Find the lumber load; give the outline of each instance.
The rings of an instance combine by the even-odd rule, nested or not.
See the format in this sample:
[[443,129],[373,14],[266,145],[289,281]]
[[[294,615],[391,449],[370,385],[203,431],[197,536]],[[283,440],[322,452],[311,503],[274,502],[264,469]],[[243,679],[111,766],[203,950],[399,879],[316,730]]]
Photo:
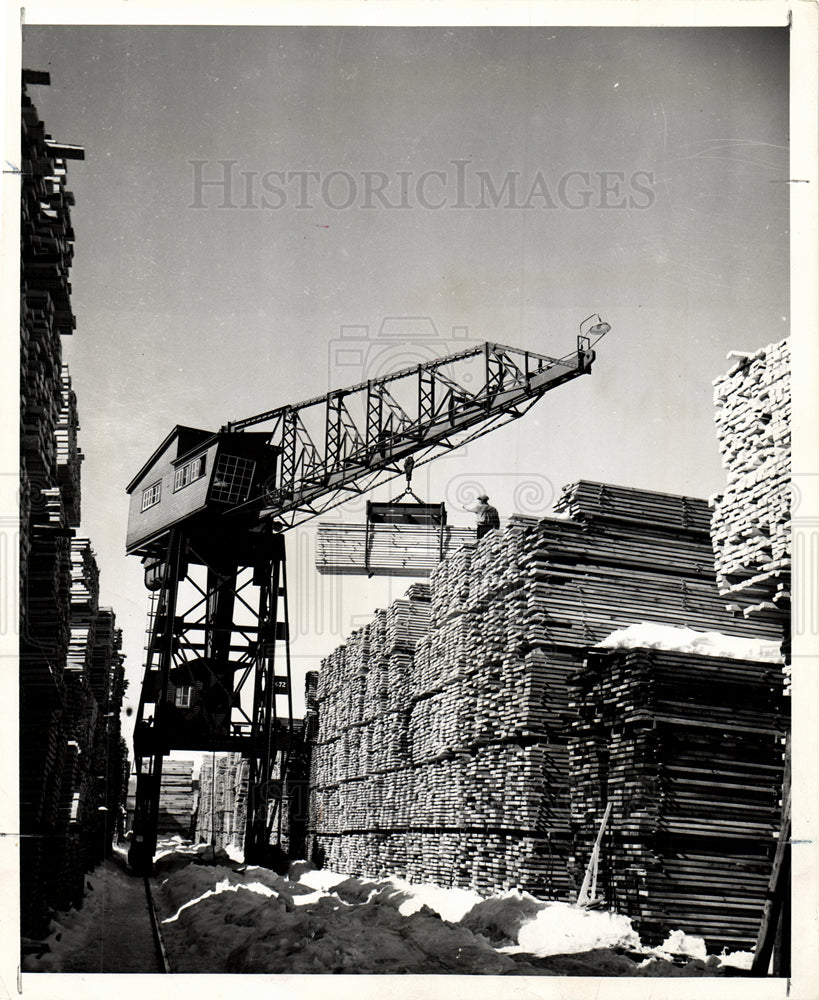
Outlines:
[[780,665],[777,661],[701,655],[664,649],[612,648],[593,651],[576,677],[576,716],[571,743],[571,811],[576,864],[582,865],[590,854],[602,813],[609,802],[612,808],[601,859],[600,890],[610,905],[630,916],[645,942],[658,944],[674,929],[704,937],[709,950],[749,948],[757,937],[779,820],[779,787],[783,770],[783,744],[788,722]]
[[316,541],[316,569],[322,574],[407,576],[418,577],[428,576],[440,561],[463,544],[474,541],[475,529],[445,525],[401,524],[339,524],[325,523],[318,526]]
[[[460,548],[435,566],[424,589],[411,590],[321,661],[315,696],[318,716],[311,774],[311,839],[317,855],[342,871],[367,875],[396,874],[489,891],[515,886],[548,898],[574,898],[579,882],[571,835],[579,815],[568,788],[576,780],[584,787],[601,779],[594,769],[574,773],[569,763],[570,743],[598,752],[600,737],[575,730],[578,707],[574,680],[589,650],[616,630],[644,622],[777,641],[781,630],[775,615],[761,614],[750,621],[730,614],[715,585],[707,501],[582,481],[565,488],[556,517],[511,517],[508,527]],[[678,711],[669,694],[667,715]]]
[[724,493],[715,499],[712,526],[717,581],[720,592],[747,616],[765,611],[778,611],[785,625],[790,604],[791,548],[790,519],[790,344],[788,338],[752,354],[740,355],[729,372],[714,382],[715,423],[722,462],[728,479]]

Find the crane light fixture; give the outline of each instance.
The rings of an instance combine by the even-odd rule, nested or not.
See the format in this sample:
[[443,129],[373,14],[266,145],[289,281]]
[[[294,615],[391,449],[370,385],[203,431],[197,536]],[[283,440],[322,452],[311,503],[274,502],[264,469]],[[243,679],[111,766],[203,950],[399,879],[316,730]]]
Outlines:
[[[611,325],[602,320],[599,314],[592,314],[582,321],[579,326],[578,341],[578,350],[581,352],[589,352],[597,341],[610,331]],[[594,319],[598,321],[584,330],[585,324]]]

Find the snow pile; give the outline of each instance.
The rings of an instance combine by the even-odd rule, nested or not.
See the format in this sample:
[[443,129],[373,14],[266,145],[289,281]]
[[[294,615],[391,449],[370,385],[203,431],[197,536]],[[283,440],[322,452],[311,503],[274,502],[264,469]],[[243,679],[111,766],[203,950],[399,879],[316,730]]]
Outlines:
[[386,879],[374,884],[329,873],[305,873],[313,885],[291,881],[259,867],[238,871],[223,867],[192,864],[172,872],[154,893],[174,972],[285,973],[423,973],[502,974],[515,968],[515,960],[498,952],[484,937],[443,920],[423,904],[409,915],[398,911],[412,896]]
[[[512,891],[484,898],[468,890],[444,888],[433,884],[416,885],[397,878],[368,879],[348,876],[299,862],[291,866],[291,880],[260,868],[233,869],[197,864],[174,870],[156,894],[163,919],[163,929],[176,971],[271,973],[406,973],[622,975],[720,975],[721,959],[707,956],[703,940],[675,931],[659,949],[644,949],[628,917],[602,910],[588,910],[566,903],[541,901],[526,893]],[[621,953],[647,957],[641,965]]]
[[227,856],[233,861],[238,863],[242,863],[244,859],[244,855],[243,848],[233,843],[225,845],[224,850]]
[[[178,835],[175,835],[158,841],[157,850],[154,856],[154,860],[156,861],[163,857],[178,854],[199,854],[210,849],[209,845],[200,844],[193,845]],[[119,852],[124,857],[126,852]]]
[[754,957],[754,953],[749,951],[740,951],[729,953],[725,949],[719,957],[721,965],[747,971],[751,970]]
[[[23,959],[23,969],[35,968],[39,971],[71,971],[82,968],[98,945],[93,932],[102,920],[104,901],[116,888],[116,872],[109,868],[101,867],[86,881],[86,892],[81,910],[71,908],[51,921],[48,949],[36,962],[29,957]],[[60,961],[60,955],[67,957]]]
[[628,917],[600,910],[588,910],[566,903],[541,901],[527,893],[511,891],[480,900],[461,920],[462,925],[489,938],[507,954],[525,953],[541,957],[564,954],[575,954],[600,948],[641,950],[640,940]]
[[232,886],[227,878],[217,883],[215,888],[206,890],[199,896],[182,904],[174,915],[163,920],[163,924],[175,922],[184,910],[199,903],[206,898],[226,892],[250,891],[266,897],[270,897],[275,895],[274,891],[267,886],[259,882]]
[[587,910],[567,904],[551,903],[540,911],[535,918],[522,926],[518,935],[518,943],[521,950],[539,957],[558,954],[572,954],[604,948],[640,949],[640,940],[633,928],[630,919],[622,915],[599,910]]
[[398,878],[370,879],[350,877],[327,870],[316,871],[299,862],[290,869],[296,880],[282,878],[265,869],[251,867],[240,871],[194,863],[171,872],[155,894],[175,971],[283,972],[427,973],[504,974],[517,967],[513,954],[539,957],[588,952],[594,949],[640,949],[640,941],[628,918],[602,911],[588,911],[565,903],[543,902],[525,893],[510,892],[486,898],[468,890],[445,888],[433,884],[415,885]]
[[477,904],[481,903],[484,897],[474,891],[458,888],[445,888],[431,883],[413,884],[396,877],[387,877],[375,880],[338,876],[325,870],[306,873],[300,877],[300,882],[317,888],[331,889],[339,898],[348,903],[377,903],[394,907],[400,914],[408,916],[427,907],[446,921],[457,923]]
[[[180,846],[158,860],[153,896],[173,973],[317,973],[418,974],[698,976],[732,974],[725,967],[745,968],[745,955],[707,957],[703,941],[674,931],[660,949],[643,949],[628,917],[600,910],[587,910],[565,903],[549,902],[515,891],[484,897],[467,890],[413,884],[397,878],[365,879],[313,868],[308,862],[294,862],[286,879],[265,868],[235,864],[226,853]],[[26,955],[26,972],[158,972],[147,918],[142,881],[127,874],[122,858],[118,864],[107,862],[91,876],[95,887],[82,908],[56,920],[42,956]]]
[[671,932],[665,942],[653,951],[658,957],[689,956],[704,961],[708,958],[705,943],[702,938],[686,934],[682,931],[676,930]]
[[393,907],[402,915],[408,916],[427,908],[448,922],[457,924],[502,946],[506,953],[526,952],[541,957],[559,954],[573,954],[599,948],[618,948],[641,949],[640,940],[627,917],[598,910],[586,910],[566,903],[541,901],[527,893],[511,891],[486,898],[471,890],[441,887],[434,884],[413,884],[398,878],[367,880],[342,876],[323,870],[302,873],[299,883],[331,892],[343,901],[352,904],[374,903]]
[[714,631],[700,631],[646,622],[615,631],[597,644],[597,648],[649,648],[669,651],[682,652],[711,657],[771,662],[781,662],[780,642],[762,639],[730,636]]
[[349,876],[340,874],[328,869],[316,869],[310,862],[295,862],[290,869],[290,873],[296,881],[312,889],[328,892],[336,886],[348,880]]

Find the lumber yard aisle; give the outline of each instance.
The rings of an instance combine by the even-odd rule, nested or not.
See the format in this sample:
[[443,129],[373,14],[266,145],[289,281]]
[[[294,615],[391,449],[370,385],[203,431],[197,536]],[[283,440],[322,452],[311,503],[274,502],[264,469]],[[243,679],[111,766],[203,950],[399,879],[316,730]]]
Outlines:
[[[332,869],[371,876],[387,873],[482,891],[517,887],[546,898],[568,900],[575,896],[600,817],[597,801],[572,809],[574,775],[569,755],[588,738],[577,728],[577,687],[588,652],[617,629],[645,622],[750,638],[775,661],[781,639],[781,617],[764,609],[750,619],[728,612],[716,586],[710,535],[710,510],[705,500],[582,481],[567,487],[556,505],[556,518],[512,518],[508,528],[461,549],[432,572],[428,593],[418,584],[323,662],[318,681],[318,735],[313,754],[313,851]],[[775,789],[782,766],[783,715],[767,711],[776,701],[775,662],[746,664],[749,672],[764,670],[763,703],[751,706],[770,749],[765,764],[770,785],[760,821],[748,836],[764,871],[776,826]],[[756,930],[747,922],[729,932],[732,941],[752,943]],[[760,910],[764,890],[756,880],[749,904],[741,888],[742,905]],[[670,707],[670,725],[684,724],[690,703]],[[671,928],[662,915],[646,931],[653,937]],[[696,655],[681,658],[689,673],[703,667]],[[729,911],[735,905],[729,883],[719,893]],[[705,665],[718,676],[726,661],[718,655]],[[739,770],[743,767],[744,746],[732,744]],[[639,794],[659,795],[654,776]],[[669,920],[678,927],[681,916],[670,906]],[[623,821],[616,802],[612,825]],[[637,839],[633,863],[645,846]],[[708,810],[708,797],[696,807]]]

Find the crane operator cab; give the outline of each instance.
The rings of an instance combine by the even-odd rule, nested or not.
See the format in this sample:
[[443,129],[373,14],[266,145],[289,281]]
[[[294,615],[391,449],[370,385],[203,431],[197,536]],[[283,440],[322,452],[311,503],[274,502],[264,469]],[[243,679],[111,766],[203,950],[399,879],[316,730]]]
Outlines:
[[[159,584],[151,575],[152,561],[160,550],[157,544],[171,528],[184,523],[187,534],[228,534],[240,538],[257,516],[257,508],[251,501],[262,494],[275,475],[279,450],[269,444],[269,434],[246,432],[214,432],[178,425],[161,444],[127,487],[130,500],[126,553],[142,555],[146,566],[146,585],[151,589]],[[221,517],[217,527],[213,517],[231,513],[231,518]]]

